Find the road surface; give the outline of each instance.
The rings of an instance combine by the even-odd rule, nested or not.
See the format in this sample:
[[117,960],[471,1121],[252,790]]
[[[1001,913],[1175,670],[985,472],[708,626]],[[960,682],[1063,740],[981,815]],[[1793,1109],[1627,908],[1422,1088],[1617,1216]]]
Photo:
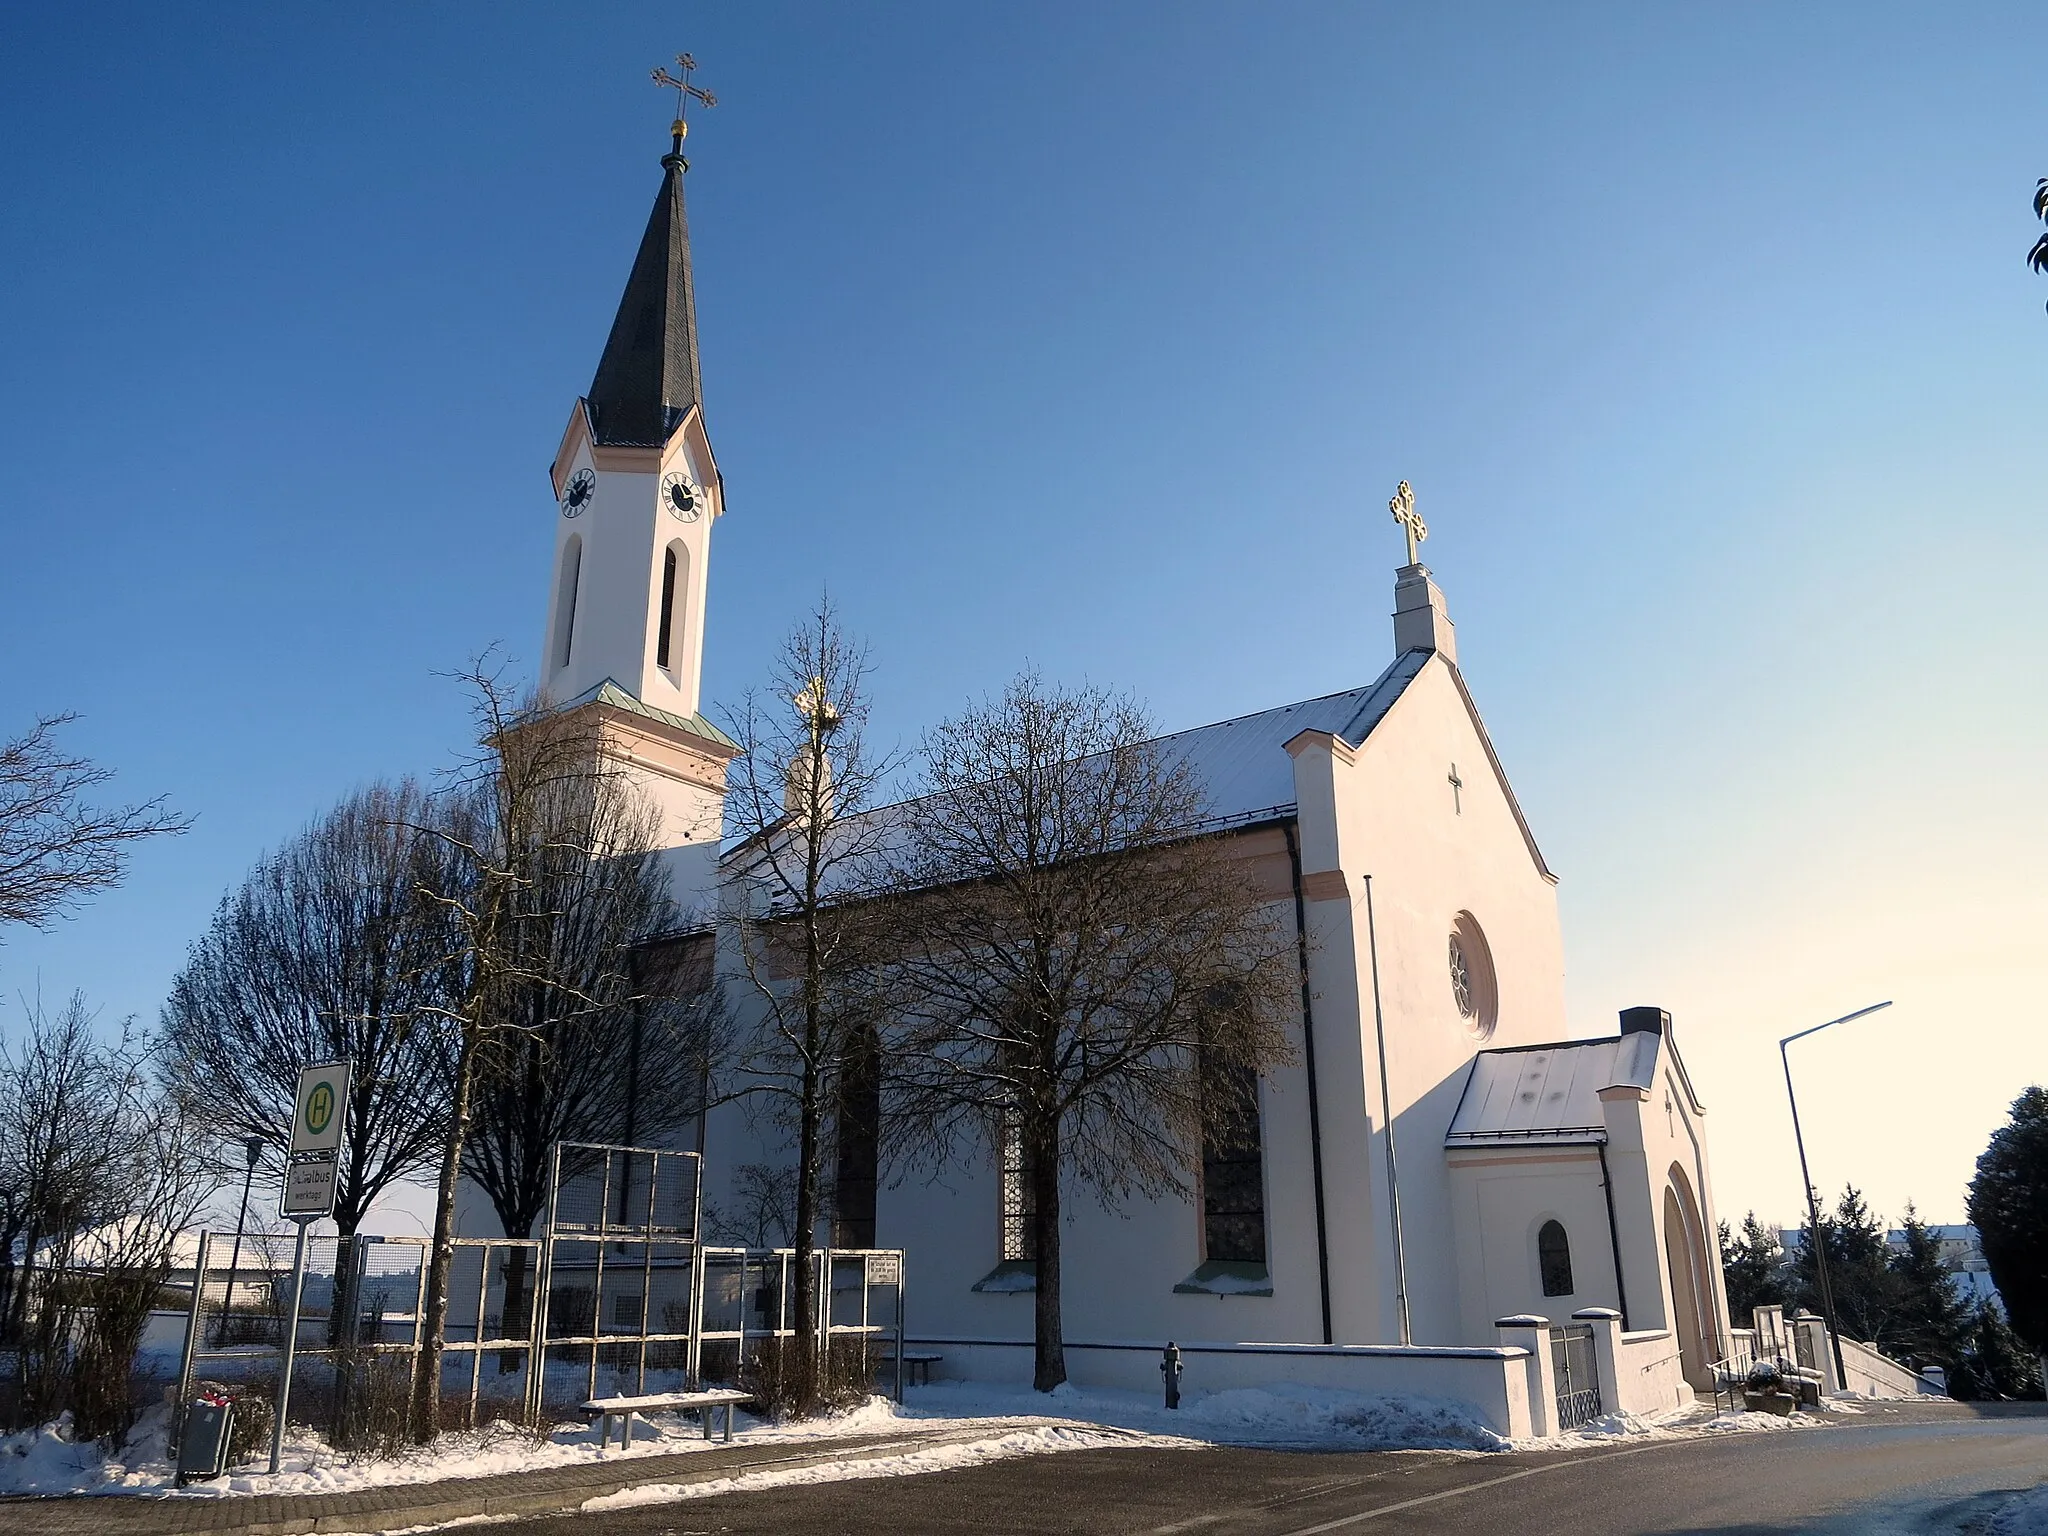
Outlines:
[[2048,1406],[1876,1405],[1836,1427],[1617,1444],[1610,1448],[1487,1455],[1120,1449],[1035,1456],[939,1474],[793,1486],[496,1527],[525,1536],[924,1536],[928,1533],[1001,1533],[1006,1536],[1638,1536],[1650,1533],[1871,1536],[1977,1531],[2005,1498],[2048,1478]]

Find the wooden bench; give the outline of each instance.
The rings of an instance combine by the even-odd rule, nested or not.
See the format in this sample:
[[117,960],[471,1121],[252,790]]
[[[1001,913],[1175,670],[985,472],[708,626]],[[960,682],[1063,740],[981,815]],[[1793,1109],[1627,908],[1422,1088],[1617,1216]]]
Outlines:
[[[900,1358],[911,1385],[929,1385],[930,1366],[943,1362],[943,1355],[935,1352],[912,1352],[904,1352]],[[895,1364],[895,1358],[891,1357],[881,1362],[884,1366]]]
[[636,1413],[644,1416],[657,1411],[700,1412],[705,1440],[712,1440],[715,1412],[724,1409],[724,1440],[729,1443],[733,1437],[733,1416],[736,1405],[754,1401],[754,1393],[733,1389],[717,1388],[703,1390],[591,1399],[581,1404],[580,1411],[586,1418],[601,1419],[601,1447],[609,1448],[614,1420],[620,1423],[619,1447],[626,1448],[630,1443],[632,1419]]

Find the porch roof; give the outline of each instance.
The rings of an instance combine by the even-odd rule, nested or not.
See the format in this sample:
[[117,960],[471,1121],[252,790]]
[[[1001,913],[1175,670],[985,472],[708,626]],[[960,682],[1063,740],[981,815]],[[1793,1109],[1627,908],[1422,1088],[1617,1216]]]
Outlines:
[[1476,1055],[1445,1140],[1446,1148],[1531,1144],[1600,1144],[1608,1139],[1604,1110],[1598,1095],[1603,1088],[1624,1085],[1646,1090],[1653,1083],[1661,1035],[1639,1031],[1608,1038],[1483,1051]]

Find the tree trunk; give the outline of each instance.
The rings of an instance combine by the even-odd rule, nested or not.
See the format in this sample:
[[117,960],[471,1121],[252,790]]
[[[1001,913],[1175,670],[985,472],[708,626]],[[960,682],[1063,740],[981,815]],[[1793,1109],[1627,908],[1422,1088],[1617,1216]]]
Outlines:
[[1052,1126],[1027,1128],[1026,1152],[1034,1194],[1033,1233],[1036,1274],[1035,1293],[1034,1390],[1049,1393],[1067,1380],[1064,1358],[1061,1300],[1060,1238],[1059,1135],[1056,1121]]
[[796,1369],[803,1372],[798,1415],[810,1412],[815,1387],[818,1344],[816,1328],[817,1291],[813,1276],[816,1248],[815,1239],[820,1128],[816,1069],[812,1061],[805,1061],[799,1101],[799,1160],[793,1245],[793,1345],[797,1358]]
[[421,1348],[415,1367],[413,1390],[413,1437],[416,1443],[428,1444],[438,1432],[440,1384],[447,1305],[448,1278],[452,1267],[455,1194],[470,1112],[477,1028],[464,1024],[455,1075],[452,1110],[439,1179],[433,1239],[427,1273],[423,1280]]

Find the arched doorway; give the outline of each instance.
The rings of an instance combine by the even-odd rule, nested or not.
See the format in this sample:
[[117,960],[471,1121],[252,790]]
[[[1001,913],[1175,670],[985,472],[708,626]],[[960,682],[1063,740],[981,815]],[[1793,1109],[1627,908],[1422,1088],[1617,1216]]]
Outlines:
[[1720,1344],[1712,1310],[1712,1291],[1703,1226],[1684,1171],[1674,1164],[1663,1200],[1663,1241],[1672,1308],[1672,1323],[1678,1342],[1684,1378],[1701,1394],[1713,1390],[1710,1371]]

